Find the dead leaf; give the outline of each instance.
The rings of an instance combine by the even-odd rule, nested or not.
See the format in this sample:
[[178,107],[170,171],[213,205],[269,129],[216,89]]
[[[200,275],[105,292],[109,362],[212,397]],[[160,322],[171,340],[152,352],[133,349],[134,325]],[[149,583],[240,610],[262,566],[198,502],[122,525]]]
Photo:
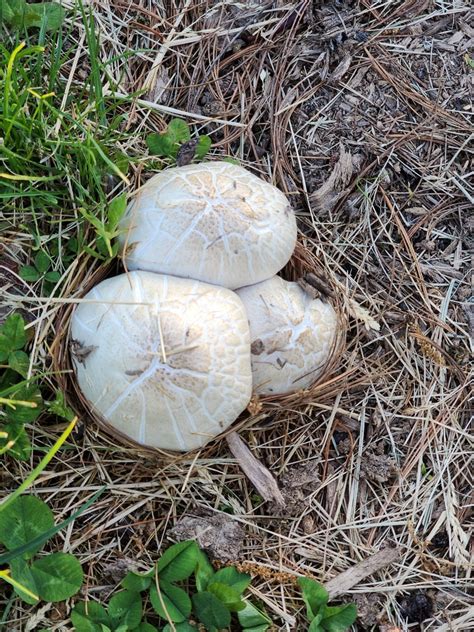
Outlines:
[[167,69],[161,66],[156,78],[153,88],[149,92],[147,96],[150,101],[157,104],[162,104],[166,105],[169,100],[169,93],[166,91],[170,83],[170,79],[169,74]]
[[27,620],[24,628],[25,632],[30,632],[36,629],[43,623],[47,621],[45,614],[52,608],[53,604],[47,602],[47,604],[38,609],[31,617]]
[[365,326],[366,330],[380,331],[380,325],[370,314],[367,310],[360,305],[353,299],[349,299],[348,304],[350,314],[355,318],[363,322]]
[[247,411],[249,412],[251,416],[255,416],[261,412],[263,408],[263,405],[260,400],[258,396],[259,395],[253,395],[247,407]]
[[190,164],[194,158],[196,152],[196,148],[198,143],[198,138],[186,142],[181,145],[178,151],[176,159],[176,163],[178,167],[184,166]]
[[321,187],[310,195],[310,199],[315,211],[322,215],[330,212],[341,198],[348,192],[347,188],[355,171],[359,171],[362,161],[361,156],[357,154],[353,156],[341,144],[339,158],[329,177]]

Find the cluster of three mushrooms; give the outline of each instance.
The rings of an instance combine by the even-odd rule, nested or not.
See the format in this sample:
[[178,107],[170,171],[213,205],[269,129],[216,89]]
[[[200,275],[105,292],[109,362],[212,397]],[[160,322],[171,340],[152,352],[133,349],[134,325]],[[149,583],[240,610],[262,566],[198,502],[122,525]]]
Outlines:
[[335,333],[336,317],[331,305],[311,298],[297,285],[274,275],[290,260],[296,241],[296,218],[287,200],[279,190],[240,167],[224,162],[214,162],[169,169],[157,174],[138,190],[124,217],[122,236],[123,255],[128,272],[105,280],[91,290],[74,311],[71,330],[71,350],[79,388],[101,418],[116,431],[141,444],[165,449],[185,451],[200,447],[229,426],[247,406],[253,393],[285,393],[310,386],[325,365]]

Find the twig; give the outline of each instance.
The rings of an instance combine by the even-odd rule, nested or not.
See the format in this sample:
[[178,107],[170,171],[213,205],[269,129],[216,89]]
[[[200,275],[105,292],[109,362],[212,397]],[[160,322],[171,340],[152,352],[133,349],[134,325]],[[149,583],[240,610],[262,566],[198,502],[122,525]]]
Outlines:
[[330,598],[334,598],[349,591],[353,587],[371,575],[401,558],[401,553],[400,549],[394,548],[384,548],[366,559],[338,575],[324,585],[329,593]]
[[273,501],[282,507],[284,504],[284,500],[282,495],[274,478],[267,468],[260,463],[236,432],[232,432],[226,438],[230,449],[232,453],[237,460],[241,468],[263,498],[267,501]]

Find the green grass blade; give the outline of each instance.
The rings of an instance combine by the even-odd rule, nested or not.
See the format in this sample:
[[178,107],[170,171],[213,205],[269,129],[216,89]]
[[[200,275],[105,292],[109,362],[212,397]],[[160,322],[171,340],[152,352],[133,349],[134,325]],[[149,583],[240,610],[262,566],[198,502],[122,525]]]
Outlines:
[[35,468],[31,472],[19,487],[6,498],[0,505],[0,512],[6,508],[18,496],[29,487],[50,462],[71,433],[77,422],[77,415],[70,423],[45,456]]

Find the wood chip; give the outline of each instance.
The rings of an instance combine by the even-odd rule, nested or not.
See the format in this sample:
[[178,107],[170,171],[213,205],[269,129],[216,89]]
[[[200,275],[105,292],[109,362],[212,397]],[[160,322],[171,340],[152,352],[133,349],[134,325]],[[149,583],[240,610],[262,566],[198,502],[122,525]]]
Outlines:
[[463,32],[470,38],[474,38],[474,29],[469,23],[462,20],[460,20],[460,27]]
[[283,495],[279,489],[276,481],[268,469],[260,463],[236,432],[232,432],[226,438],[231,452],[238,462],[240,467],[255,487],[260,495],[267,501],[272,501],[283,508],[284,502]]
[[352,55],[347,54],[337,66],[331,74],[327,78],[328,82],[334,83],[340,81],[349,69],[352,61]]
[[400,559],[401,555],[401,551],[396,548],[386,548],[381,550],[347,570],[341,573],[324,585],[328,592],[331,599],[348,592],[353,587],[368,577],[376,572]]
[[[390,565],[400,559],[402,554],[400,549],[387,547],[374,554],[345,571],[339,574],[329,581],[324,583],[324,586],[328,592],[330,599],[337,597],[348,592],[355,586],[368,577],[385,567]],[[313,554],[311,550],[304,548],[298,548],[294,551],[303,557],[310,559],[314,557],[318,558],[318,553]]]

